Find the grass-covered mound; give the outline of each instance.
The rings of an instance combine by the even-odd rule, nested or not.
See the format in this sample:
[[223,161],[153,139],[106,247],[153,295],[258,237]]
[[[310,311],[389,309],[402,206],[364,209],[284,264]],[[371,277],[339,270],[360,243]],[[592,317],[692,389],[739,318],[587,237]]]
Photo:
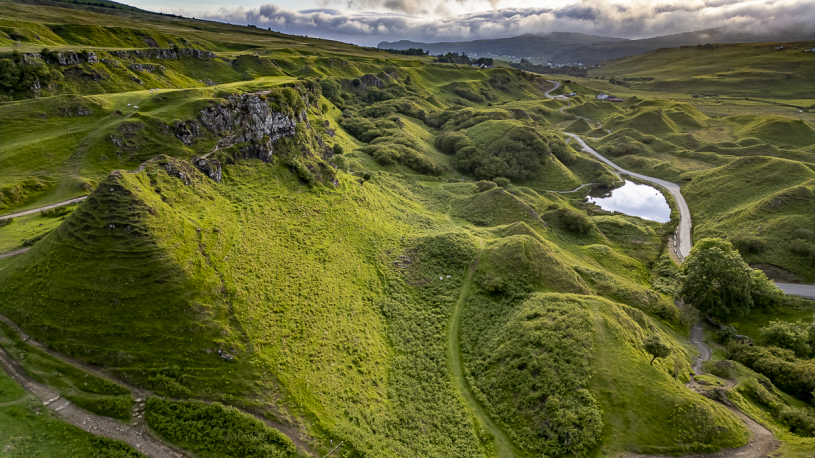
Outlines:
[[[608,454],[634,449],[642,453],[677,453],[710,452],[723,447],[741,446],[746,443],[749,433],[739,420],[722,407],[686,388],[691,362],[687,351],[676,343],[673,332],[659,327],[653,319],[630,307],[595,297],[546,293],[539,293],[513,300],[508,298],[498,299],[479,293],[469,297],[463,318],[462,345],[469,380],[481,401],[523,452],[533,454],[582,453],[599,445]],[[652,357],[644,349],[644,341],[655,334],[671,348],[671,355],[649,364]]]
[[604,125],[608,128],[614,130],[628,128],[636,130],[645,134],[654,135],[663,135],[673,133],[681,132],[682,128],[677,125],[661,108],[655,107],[637,107],[630,113],[613,115],[605,120]]
[[464,196],[453,199],[450,204],[450,216],[461,218],[480,226],[493,226],[513,223],[519,221],[523,221],[533,225],[540,226],[543,222],[533,208],[522,200],[500,187],[496,187],[487,191],[478,193],[471,196]]
[[600,101],[593,101],[591,102],[583,103],[567,109],[566,111],[577,116],[588,118],[595,121],[601,121],[607,117],[614,114],[619,114],[623,112],[616,104],[610,102]]
[[514,235],[499,239],[485,249],[479,262],[479,268],[475,278],[480,288],[494,294],[516,295],[535,288],[539,288],[561,292],[588,293],[590,289],[567,263],[570,261],[564,253],[550,242],[526,235]]
[[763,262],[775,265],[799,274],[808,279],[815,278],[813,259],[815,251],[815,233],[811,232],[815,224],[815,171],[799,162],[767,157],[749,157],[740,159],[726,166],[695,174],[690,184],[683,188],[683,192],[693,212],[695,237],[726,237],[732,241],[749,263]]
[[796,148],[815,144],[815,128],[809,123],[803,120],[795,120],[779,116],[762,117],[758,116],[743,116],[730,118],[733,123],[737,125],[736,132],[740,137],[754,137],[778,146],[784,146]]
[[583,134],[593,129],[586,120],[582,118],[581,117],[565,128],[566,131],[572,133]]
[[[570,296],[535,294],[499,318],[501,322],[485,330],[485,334],[479,336],[477,342],[469,343],[474,327],[465,321],[464,337],[468,344],[477,344],[472,349],[478,356],[469,361],[467,367],[478,394],[488,411],[507,427],[515,444],[525,452],[537,455],[558,456],[569,454],[585,454],[594,447],[603,429],[602,413],[597,402],[587,388],[591,377],[590,362],[594,344],[592,324],[589,312]],[[473,319],[472,311],[468,311],[468,318]],[[483,318],[477,324],[484,325]]]
[[[228,305],[219,291],[221,284],[212,267],[199,263],[194,270],[185,264],[189,254],[206,250],[199,243],[196,223],[173,211],[161,196],[162,189],[152,189],[146,176],[116,173],[108,177],[92,195],[69,216],[65,222],[36,245],[11,268],[1,271],[5,293],[0,301],[0,309],[27,331],[63,353],[91,362],[112,367],[161,391],[176,396],[189,395],[191,389],[208,390],[214,380],[231,377],[230,373],[245,364],[226,364],[215,352],[220,348],[241,347],[240,332],[230,332]],[[184,171],[198,182],[193,193],[203,197],[212,192],[202,174],[188,166]],[[194,360],[196,368],[181,374],[163,369],[175,365],[190,365]]]

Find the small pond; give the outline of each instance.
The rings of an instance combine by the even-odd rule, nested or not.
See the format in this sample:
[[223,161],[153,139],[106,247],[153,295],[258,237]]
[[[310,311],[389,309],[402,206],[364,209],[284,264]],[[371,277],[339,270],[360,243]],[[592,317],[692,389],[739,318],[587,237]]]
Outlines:
[[662,223],[670,221],[670,208],[663,194],[657,189],[647,185],[626,181],[622,187],[612,189],[604,187],[593,188],[588,197],[589,202],[599,206],[603,210],[616,212]]

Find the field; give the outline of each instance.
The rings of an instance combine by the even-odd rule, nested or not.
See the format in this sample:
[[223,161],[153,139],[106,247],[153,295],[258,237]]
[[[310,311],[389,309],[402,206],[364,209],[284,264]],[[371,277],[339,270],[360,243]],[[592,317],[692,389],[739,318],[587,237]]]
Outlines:
[[[26,253],[0,260],[0,312],[54,352],[105,370],[117,383],[93,376],[49,353],[37,351],[0,323],[1,345],[32,378],[51,387],[84,410],[129,422],[137,386],[150,392],[144,419],[156,436],[196,456],[448,457],[617,456],[628,453],[681,454],[708,452],[746,445],[749,431],[727,408],[687,388],[695,349],[687,340],[695,315],[674,305],[676,270],[665,251],[677,219],[664,225],[590,207],[584,199],[592,183],[612,185],[619,179],[606,165],[567,142],[563,131],[582,131],[601,152],[628,168],[682,183],[696,223],[694,237],[727,236],[751,263],[773,264],[811,281],[815,272],[806,258],[811,241],[815,131],[805,114],[713,114],[706,99],[672,100],[642,81],[627,89],[597,78],[574,79],[560,89],[583,93],[566,101],[544,99],[548,77],[506,68],[476,69],[339,43],[114,7],[44,1],[37,3],[0,2],[0,57],[20,69],[39,68],[40,88],[1,88],[0,216],[87,195],[81,204],[0,221],[0,253],[30,246]],[[44,415],[18,425],[29,435],[24,450],[54,457],[53,439],[93,448],[81,438],[40,437]],[[632,93],[622,105],[594,101],[591,95],[611,87]],[[25,398],[19,387],[0,377],[0,403]],[[644,342],[659,337],[671,355],[653,361]],[[757,334],[773,311],[761,310],[743,327]],[[75,63],[59,64],[53,53],[77,57]],[[601,69],[622,78],[619,63]],[[0,447],[13,440],[0,434]]]

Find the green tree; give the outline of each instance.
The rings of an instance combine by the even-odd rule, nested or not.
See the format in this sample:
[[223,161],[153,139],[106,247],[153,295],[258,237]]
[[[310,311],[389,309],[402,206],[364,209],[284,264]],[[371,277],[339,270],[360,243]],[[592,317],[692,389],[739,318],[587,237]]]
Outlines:
[[757,301],[760,305],[767,305],[777,299],[781,293],[773,283],[769,281],[763,273],[751,269],[729,242],[716,238],[702,240],[695,245],[682,266],[682,278],[679,296],[702,312],[717,318],[724,318],[746,315]]
[[797,357],[804,358],[810,355],[812,351],[813,338],[815,338],[815,325],[800,321],[793,323],[781,320],[775,320],[770,322],[767,326],[760,329],[761,338],[764,344],[794,351]]
[[646,351],[654,357],[652,359],[649,364],[653,364],[653,361],[657,358],[665,358],[671,354],[671,350],[669,346],[662,342],[658,335],[653,335],[644,341],[644,346]]
[[0,59],[0,87],[7,88],[7,89],[14,88],[18,85],[20,77],[20,71],[12,59]]

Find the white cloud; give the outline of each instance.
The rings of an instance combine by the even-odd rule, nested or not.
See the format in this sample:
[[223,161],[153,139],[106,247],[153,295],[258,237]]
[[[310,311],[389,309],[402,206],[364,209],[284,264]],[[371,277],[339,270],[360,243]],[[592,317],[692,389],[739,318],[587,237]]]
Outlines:
[[[787,30],[798,34],[809,33],[815,37],[815,11],[810,0],[634,0],[626,2],[610,0],[580,0],[565,5],[549,7],[512,7],[452,16],[438,16],[456,10],[453,6],[473,3],[467,0],[337,0],[345,6],[356,9],[375,9],[379,12],[348,11],[326,8],[296,11],[269,4],[256,8],[223,8],[209,12],[182,12],[188,15],[238,24],[252,24],[291,34],[315,36],[373,46],[380,41],[407,39],[418,41],[454,41],[515,36],[524,33],[537,33],[554,31],[583,33],[624,38],[643,38],[726,26],[746,32],[765,33]],[[499,6],[501,0],[493,0],[485,3]]]

